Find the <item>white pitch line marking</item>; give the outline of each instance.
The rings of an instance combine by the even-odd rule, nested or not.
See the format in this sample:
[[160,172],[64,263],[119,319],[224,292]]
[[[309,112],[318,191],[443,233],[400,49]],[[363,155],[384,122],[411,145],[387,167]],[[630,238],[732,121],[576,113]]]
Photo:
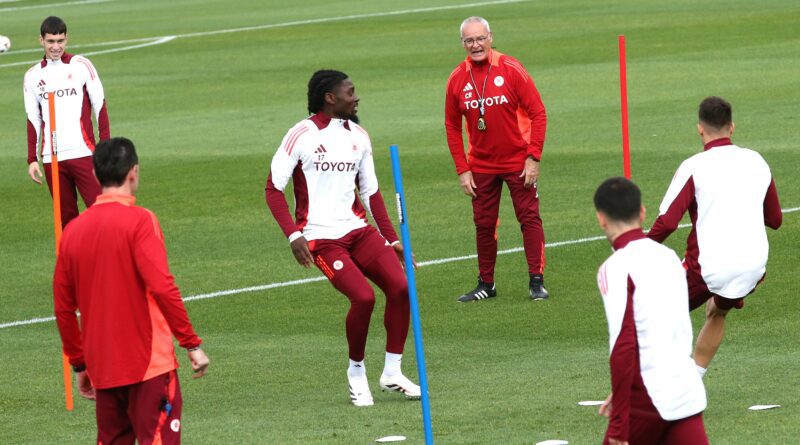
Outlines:
[[[164,36],[156,40],[148,39],[148,42],[135,45],[132,45],[118,48],[83,53],[79,55],[88,56],[125,51],[166,43],[176,38],[176,36]],[[6,67],[35,64],[41,60],[39,59],[36,60],[17,62],[0,65],[0,68]]]
[[[181,34],[173,36],[163,36],[125,40],[114,42],[104,42],[93,44],[71,45],[70,48],[144,42],[159,40],[170,37],[170,39],[193,37],[200,37],[231,33],[270,29],[331,22],[352,20],[419,13],[458,9],[481,6],[498,5],[523,2],[528,0],[497,0],[491,1],[456,5],[440,6],[361,14],[313,19],[301,20],[236,28]],[[34,52],[41,52],[40,48],[11,51],[0,56],[0,57],[15,54]],[[18,62],[0,65],[0,68],[23,65],[34,64],[40,60],[31,60],[33,61]],[[100,52],[85,53],[82,55],[105,54]],[[136,46],[125,49],[127,50],[139,48],[143,46]],[[109,0],[92,0],[96,1],[111,1]]]
[[[327,280],[324,276],[294,280],[220,291],[190,296],[183,298],[184,302],[214,298],[231,295],[267,290],[276,288],[293,286]],[[54,321],[56,317],[43,317],[32,319],[0,323],[0,329],[41,323]],[[425,261],[418,263],[419,267],[435,265],[477,258],[476,254],[462,256]],[[550,248],[583,243],[605,239],[605,236],[596,236],[564,241],[549,243],[544,246]],[[508,254],[523,251],[523,247],[517,247],[498,251],[498,255]],[[783,209],[781,213],[791,213],[800,210],[800,206],[795,208]],[[683,228],[690,227],[690,224],[683,224],[678,227]]]
[[[63,6],[73,6],[89,4],[103,3],[108,2],[113,0],[83,0],[79,1],[68,2],[36,5],[17,6],[11,7],[0,8],[0,12],[12,12],[14,11],[25,10],[47,8],[53,8]],[[18,1],[16,0],[10,0],[13,1]]]

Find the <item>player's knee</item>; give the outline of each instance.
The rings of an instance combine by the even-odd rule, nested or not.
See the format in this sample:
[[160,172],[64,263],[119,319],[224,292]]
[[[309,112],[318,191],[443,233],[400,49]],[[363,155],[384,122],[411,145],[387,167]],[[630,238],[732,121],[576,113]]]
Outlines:
[[371,309],[375,303],[375,299],[374,292],[371,287],[367,286],[354,292],[353,292],[348,295],[350,300],[353,305],[356,305],[364,309]]
[[396,280],[390,285],[390,290],[387,294],[387,299],[399,301],[408,301],[408,283],[404,276],[402,276]]

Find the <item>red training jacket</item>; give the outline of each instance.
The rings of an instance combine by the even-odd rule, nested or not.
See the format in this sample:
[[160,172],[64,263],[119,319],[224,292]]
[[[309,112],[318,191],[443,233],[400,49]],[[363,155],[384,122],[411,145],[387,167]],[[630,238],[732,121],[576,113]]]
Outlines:
[[[448,145],[459,175],[467,171],[496,174],[500,173],[521,172],[528,154],[537,161],[541,159],[546,129],[546,111],[533,81],[521,63],[513,58],[492,49],[488,63],[473,63],[469,57],[455,68],[447,82],[445,110],[445,123]],[[480,114],[480,97],[484,98],[486,130],[481,132],[477,127]],[[462,131],[462,117],[467,121],[468,153],[465,157]]]
[[[200,345],[201,341],[192,328],[179,291],[169,270],[162,232],[155,215],[148,210],[134,205],[135,196],[100,195],[91,207],[67,225],[60,244],[53,285],[55,313],[64,351],[72,365],[85,365],[94,387],[104,389],[138,383],[178,368],[172,341],[173,334],[182,348],[191,348]],[[80,329],[75,312],[80,309]]]

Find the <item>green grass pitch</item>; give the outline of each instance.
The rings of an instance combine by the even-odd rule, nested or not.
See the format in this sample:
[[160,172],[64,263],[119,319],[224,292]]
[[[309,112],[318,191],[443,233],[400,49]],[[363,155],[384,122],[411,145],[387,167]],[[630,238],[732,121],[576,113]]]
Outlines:
[[[796,120],[800,112],[800,10],[795,0],[551,1],[538,0],[464,6],[469,0],[263,2],[252,0],[62,2],[25,0],[0,3],[0,33],[11,37],[14,49],[0,58],[0,323],[52,316],[51,280],[54,258],[51,201],[44,187],[35,186],[26,176],[25,122],[21,83],[26,68],[38,58],[38,26],[45,15],[60,15],[68,24],[72,52],[88,54],[100,72],[106,90],[112,134],[133,138],[140,153],[142,182],[138,203],[157,212],[164,230],[173,273],[186,296],[319,276],[298,266],[264,203],[263,192],[269,161],[288,128],[306,115],[306,83],[314,69],[335,68],[350,74],[361,97],[360,115],[372,138],[378,174],[389,206],[394,207],[388,145],[400,145],[414,252],[419,262],[470,254],[475,250],[469,200],[460,192],[443,133],[443,102],[446,77],[464,56],[457,35],[462,18],[478,14],[490,20],[497,48],[519,59],[534,77],[548,111],[548,129],[540,182],[541,206],[548,243],[599,236],[590,197],[602,179],[622,172],[616,35],[627,36],[633,179],[642,187],[650,225],[673,173],[681,161],[702,148],[695,132],[696,106],[705,95],[720,95],[732,101],[737,129],[734,142],[759,150],[771,165],[784,208],[800,207]],[[606,327],[594,272],[611,250],[604,240],[548,248],[546,278],[552,300],[537,305],[527,300],[527,270],[521,252],[499,256],[497,268],[499,299],[457,306],[455,297],[475,284],[475,259],[428,266],[417,271],[435,438],[440,444],[532,444],[547,439],[564,439],[573,444],[600,443],[607,422],[592,407],[578,407],[577,401],[604,398],[609,390]],[[209,376],[192,381],[184,352],[179,351],[184,397],[184,444],[368,444],[378,437],[401,434],[414,444],[423,443],[420,404],[376,391],[383,358],[382,294],[378,296],[366,358],[376,400],[369,410],[350,407],[346,386],[345,299],[324,281],[189,302],[186,307],[213,363]],[[742,310],[730,316],[726,338],[705,379],[709,403],[704,419],[712,444],[795,444],[800,435],[797,271],[800,213],[785,213],[783,228],[769,234],[771,247],[768,278]],[[0,329],[0,444],[91,443],[95,436],[94,406],[77,397],[74,413],[64,411],[58,336],[54,321]],[[519,247],[521,237],[506,193],[501,211],[500,249]],[[416,376],[413,341],[409,338],[404,369],[408,376]],[[667,244],[681,253],[687,231],[681,230]],[[783,404],[773,411],[748,412],[750,404]],[[165,43],[129,49],[152,41],[161,36],[177,36]],[[703,321],[699,312],[692,315],[696,334]]]

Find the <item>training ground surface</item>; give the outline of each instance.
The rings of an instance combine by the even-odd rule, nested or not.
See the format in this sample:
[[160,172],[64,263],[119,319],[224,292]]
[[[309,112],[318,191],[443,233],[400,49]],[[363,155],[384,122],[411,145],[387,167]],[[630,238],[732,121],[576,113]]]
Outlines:
[[[771,165],[784,208],[800,207],[796,118],[800,112],[800,7],[792,0],[745,1],[525,1],[462,7],[466,0],[345,2],[202,1],[68,2],[0,1],[0,34],[11,36],[14,49],[0,58],[0,324],[52,316],[50,283],[54,260],[51,201],[45,189],[27,179],[22,74],[42,53],[36,50],[39,23],[46,15],[59,14],[69,24],[72,52],[89,54],[105,83],[112,134],[131,137],[139,149],[142,185],[138,203],[157,212],[164,230],[173,273],[186,296],[320,276],[296,265],[286,242],[264,205],[263,188],[271,157],[289,126],[306,116],[306,81],[316,68],[336,68],[350,74],[362,99],[359,113],[373,140],[377,172],[391,210],[394,206],[388,145],[400,145],[414,252],[419,262],[468,255],[475,252],[469,200],[460,191],[442,130],[445,79],[464,56],[457,37],[461,19],[478,13],[491,21],[497,48],[519,59],[534,77],[548,111],[548,130],[540,182],[541,207],[548,243],[599,236],[590,196],[604,177],[622,174],[616,35],[627,35],[633,179],[642,187],[650,225],[673,173],[682,160],[701,149],[695,129],[697,103],[706,95],[721,95],[733,102],[737,144],[759,150]],[[593,407],[578,407],[577,401],[603,399],[609,391],[607,329],[595,282],[596,268],[611,251],[604,240],[549,247],[546,280],[552,300],[535,304],[527,300],[527,277],[522,252],[499,256],[497,271],[499,298],[478,304],[456,305],[456,296],[474,286],[477,262],[471,259],[421,267],[417,272],[435,438],[440,444],[529,444],[556,437],[574,444],[600,443],[606,424]],[[383,357],[382,294],[378,298],[366,358],[376,406],[362,410],[350,407],[346,384],[345,299],[323,280],[309,283],[188,302],[187,309],[213,363],[208,377],[192,381],[184,353],[179,351],[184,398],[183,437],[187,444],[368,444],[378,437],[401,434],[414,444],[423,443],[420,404],[377,392]],[[800,435],[797,260],[800,212],[786,213],[782,229],[770,233],[771,249],[767,280],[729,320],[725,341],[705,379],[709,400],[705,421],[712,444],[795,443]],[[0,444],[91,443],[94,437],[93,403],[77,398],[73,413],[64,411],[59,341],[54,321],[0,328]],[[499,231],[501,250],[520,246],[521,238],[505,193]],[[404,370],[416,381],[413,341],[409,338]],[[675,233],[667,244],[682,253],[687,229]],[[782,404],[783,408],[755,413],[746,410],[753,404]],[[693,314],[696,334],[702,322],[700,311]]]

